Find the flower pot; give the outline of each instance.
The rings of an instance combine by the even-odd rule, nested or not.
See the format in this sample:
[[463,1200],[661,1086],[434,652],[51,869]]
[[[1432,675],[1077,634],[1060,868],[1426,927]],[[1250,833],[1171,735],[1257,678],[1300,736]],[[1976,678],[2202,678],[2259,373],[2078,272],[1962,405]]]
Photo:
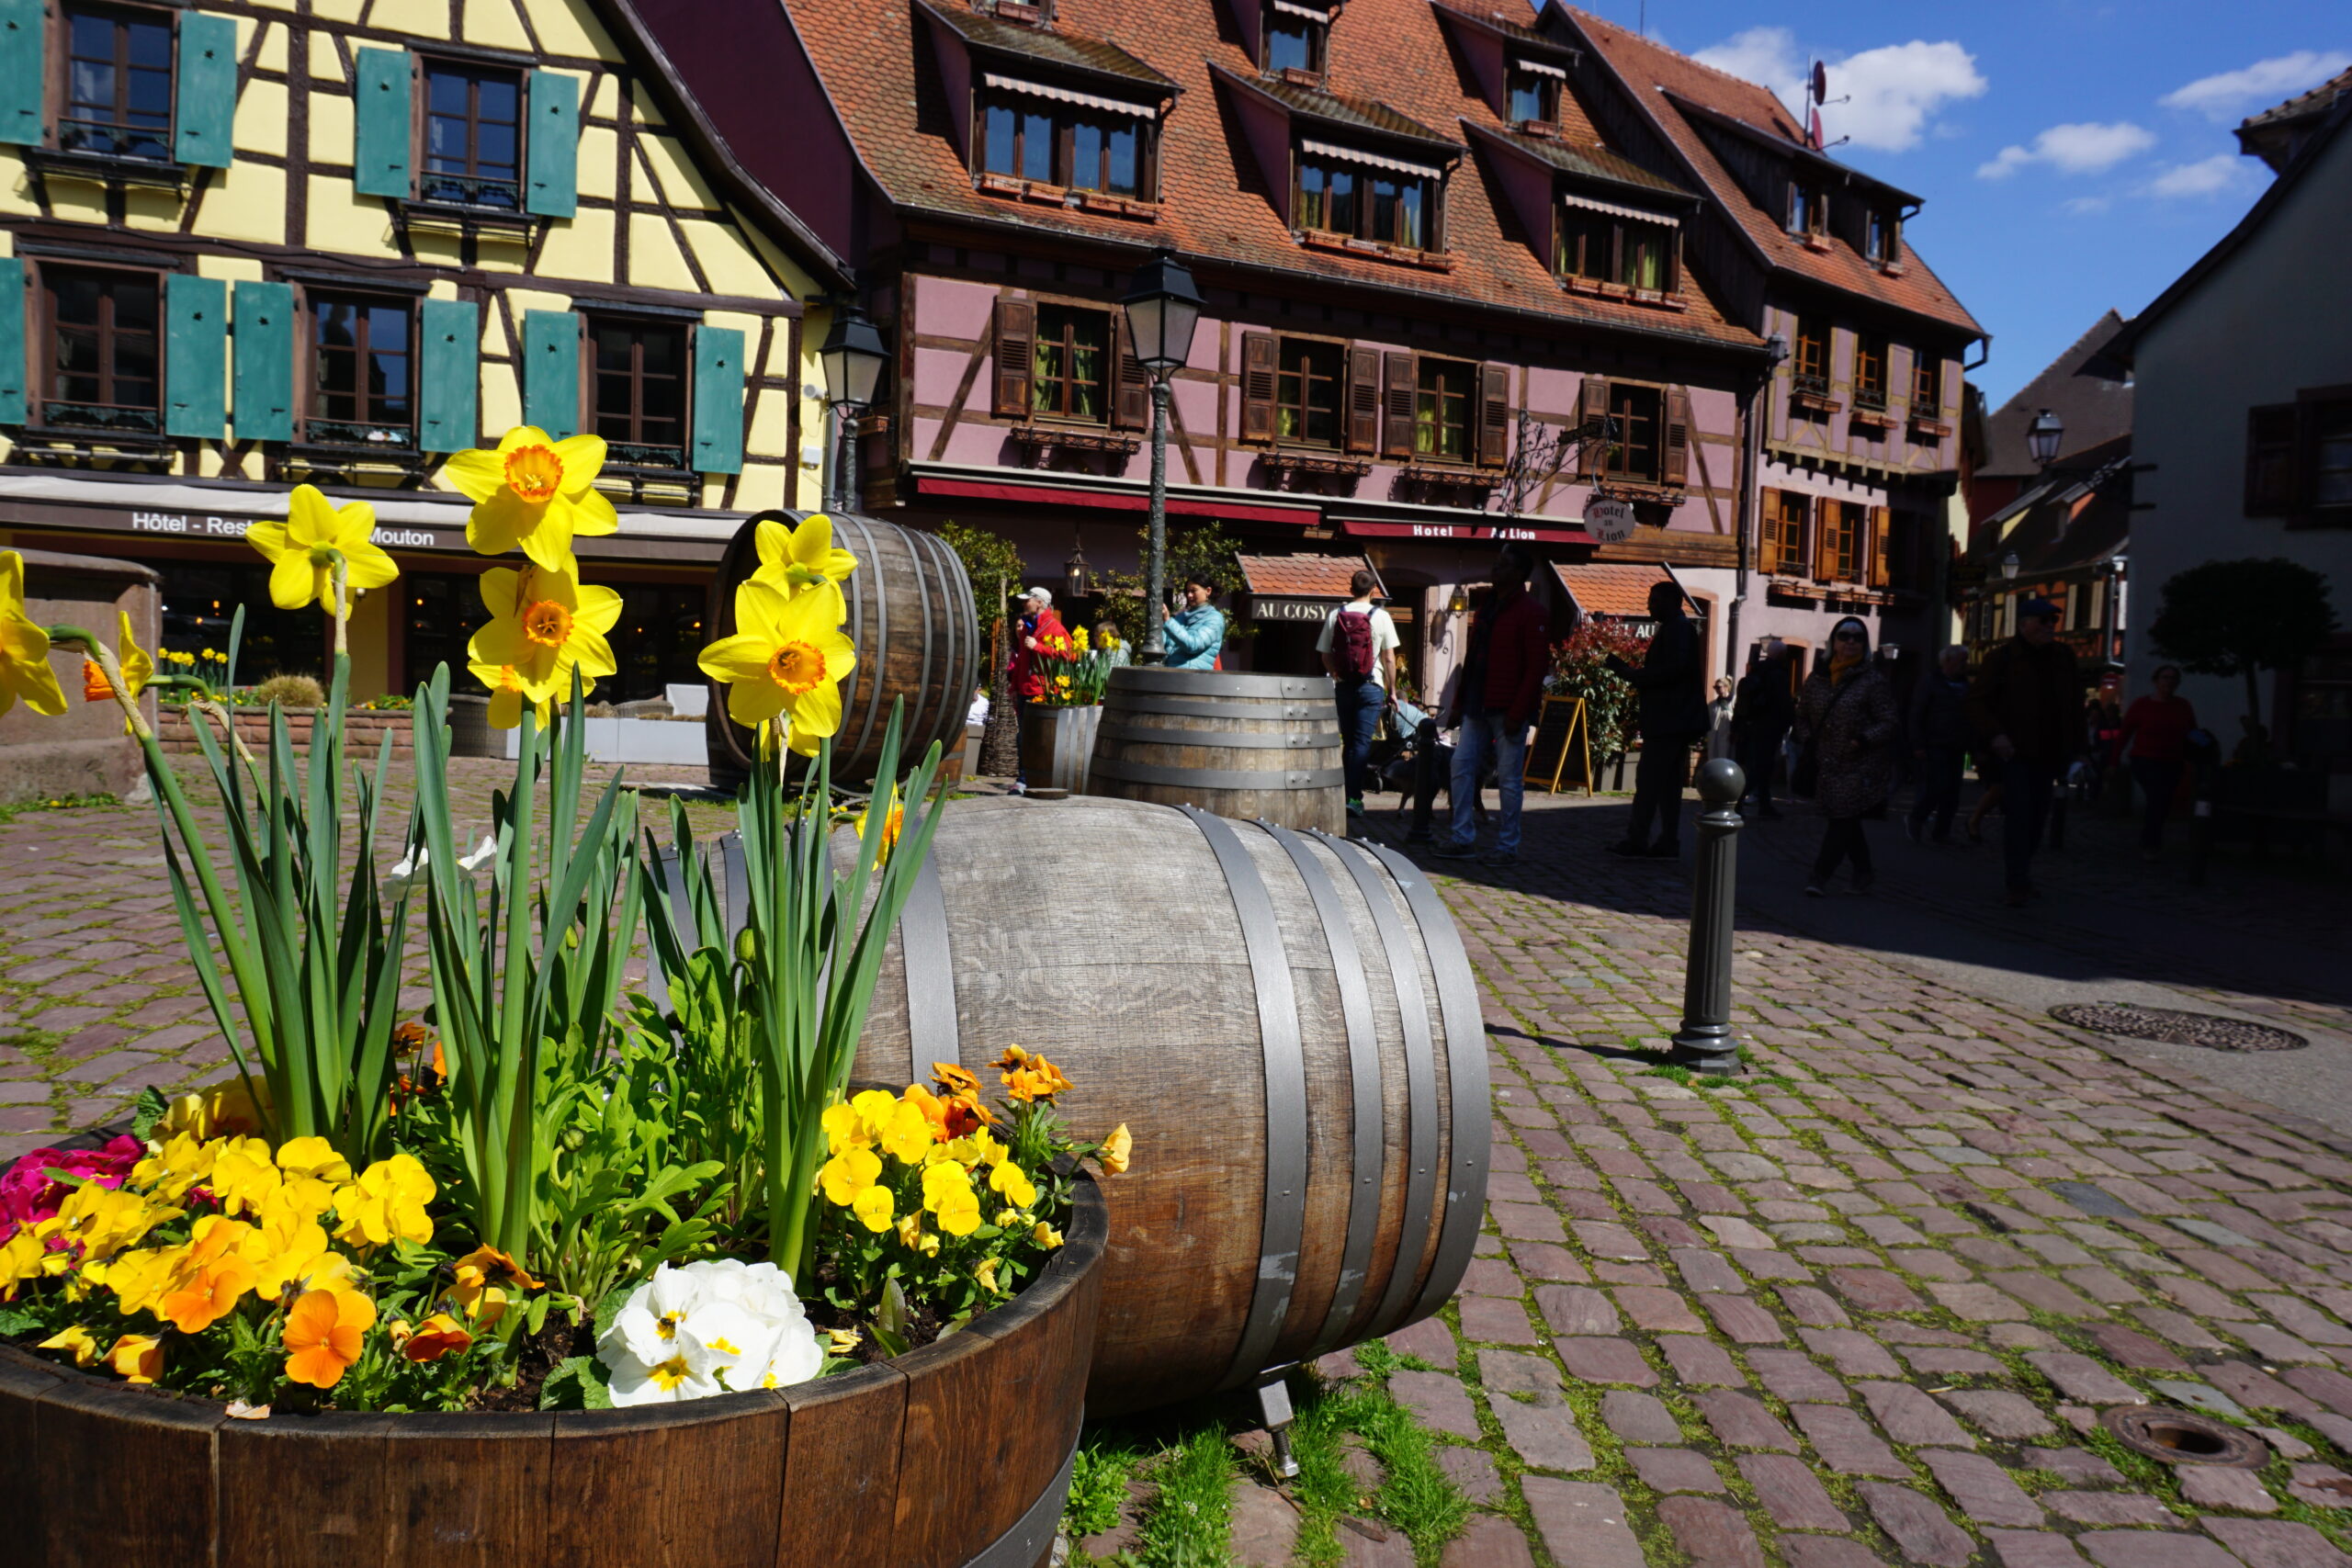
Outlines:
[[453,693],[448,699],[448,720],[451,733],[450,755],[458,757],[502,758],[506,756],[506,734],[492,728],[488,718],[489,697],[479,694]]
[[1026,785],[1065,789],[1074,795],[1083,794],[1102,710],[1100,705],[1064,706],[1023,703],[1020,711],[1020,755]]
[[266,1563],[361,1562],[400,1568],[487,1562],[519,1568],[769,1568],[802,1562],[853,1568],[1031,1568],[1047,1559],[1069,1481],[1093,1337],[1107,1219],[1100,1190],[1081,1181],[1065,1247],[1023,1293],[942,1340],[887,1362],[786,1388],[635,1409],[458,1416],[322,1413],[234,1420],[217,1401],[165,1394],[78,1371],[0,1344],[0,1506],[10,1562],[39,1568],[105,1562],[148,1568],[259,1568]]

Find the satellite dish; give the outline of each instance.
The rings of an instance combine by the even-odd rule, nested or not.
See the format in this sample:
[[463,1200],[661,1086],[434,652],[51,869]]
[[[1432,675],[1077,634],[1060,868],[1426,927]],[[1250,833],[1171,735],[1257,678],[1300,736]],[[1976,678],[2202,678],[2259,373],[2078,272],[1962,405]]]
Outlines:
[[1815,104],[1826,102],[1826,62],[1817,60],[1813,64],[1810,85],[1811,96]]

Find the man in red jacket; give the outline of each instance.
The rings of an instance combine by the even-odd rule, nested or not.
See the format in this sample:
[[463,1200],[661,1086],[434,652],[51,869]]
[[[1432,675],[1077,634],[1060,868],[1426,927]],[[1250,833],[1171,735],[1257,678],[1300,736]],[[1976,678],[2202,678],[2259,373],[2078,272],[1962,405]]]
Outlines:
[[1529,591],[1531,559],[1518,546],[1504,548],[1493,571],[1493,583],[1472,622],[1465,658],[1443,726],[1460,728],[1453,758],[1452,835],[1435,852],[1440,858],[1466,859],[1476,854],[1478,785],[1487,765],[1496,768],[1501,802],[1497,846],[1481,863],[1508,864],[1517,860],[1521,844],[1524,761],[1529,728],[1538,710],[1549,663],[1546,614]]

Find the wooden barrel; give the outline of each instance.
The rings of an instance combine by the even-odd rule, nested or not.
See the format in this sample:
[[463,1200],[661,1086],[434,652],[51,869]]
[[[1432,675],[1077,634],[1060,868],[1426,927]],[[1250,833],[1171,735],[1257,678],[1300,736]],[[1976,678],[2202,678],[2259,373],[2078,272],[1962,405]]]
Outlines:
[[888,1361],[786,1388],[624,1410],[484,1415],[308,1414],[232,1419],[219,1402],[133,1388],[0,1345],[0,1560],[31,1568],[110,1563],[144,1568],[262,1568],[319,1561],[426,1568],[481,1562],[536,1568],[767,1568],[801,1563],[864,1568],[1040,1568],[1048,1561],[1072,1473],[1098,1302],[1106,1221],[1100,1191],[1083,1182],[1066,1246],[1026,1291],[952,1337]]
[[1111,671],[1086,791],[1091,795],[1202,808],[1223,817],[1264,820],[1296,829],[1342,833],[1345,829],[1342,744],[1330,682],[1320,678],[1126,666]]
[[1061,1110],[1079,1134],[1097,1137],[1123,1121],[1134,1134],[1133,1168],[1105,1183],[1113,1224],[1089,1409],[1101,1415],[1170,1403],[1403,1326],[1436,1311],[1459,1285],[1482,1219],[1490,1137],[1486,1045],[1476,987],[1458,932],[1430,884],[1408,861],[1379,847],[1183,809],[1093,797],[1047,804],[999,796],[952,803],[888,953],[855,1067],[859,1078],[897,1084],[928,1077],[933,1061],[960,1062],[994,1089],[993,1062],[1010,1043],[1046,1054],[1073,1081]]
[[[831,773],[836,783],[857,786],[871,781],[895,698],[906,700],[903,754],[915,759],[935,739],[949,752],[959,752],[970,702],[985,678],[987,645],[975,619],[971,589],[959,557],[934,535],[867,517],[832,513],[834,543],[856,555],[860,564],[843,586],[848,606],[847,629],[860,653],[856,671],[843,682],[843,721],[834,744]],[[713,640],[735,633],[734,589],[757,570],[756,525],[764,520],[797,523],[806,513],[771,510],[748,518],[729,545],[714,581],[707,615]],[[711,783],[724,788],[736,788],[749,773],[755,742],[753,733],[726,716],[726,686],[713,682],[706,724]]]
[[1074,795],[1085,793],[1091,754],[1103,709],[1100,705],[1063,706],[1025,704],[1021,705],[1019,745],[1022,769],[1027,787],[1061,789]]

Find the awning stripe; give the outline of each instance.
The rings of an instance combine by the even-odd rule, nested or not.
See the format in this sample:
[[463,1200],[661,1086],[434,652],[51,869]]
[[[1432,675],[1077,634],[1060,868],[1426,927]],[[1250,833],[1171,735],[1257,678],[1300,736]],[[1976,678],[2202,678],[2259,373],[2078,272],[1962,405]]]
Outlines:
[[984,73],[984,83],[988,87],[1030,95],[1145,119],[1157,119],[1158,108],[991,73]]
[[1442,179],[1442,170],[1375,154],[1354,148],[1302,138],[1300,144],[1302,151],[1321,156],[1356,163],[1433,180]]
[[1293,0],[1274,0],[1273,8],[1279,13],[1291,15],[1328,25],[1329,18],[1329,12],[1293,3]]
[[1547,62],[1523,57],[1514,57],[1514,63],[1518,68],[1566,81],[1568,73],[1562,67]]
[[1581,208],[1613,216],[1671,228],[1679,228],[1679,219],[1657,212],[1616,205],[1572,193],[1564,193],[1561,198],[1565,205]]

